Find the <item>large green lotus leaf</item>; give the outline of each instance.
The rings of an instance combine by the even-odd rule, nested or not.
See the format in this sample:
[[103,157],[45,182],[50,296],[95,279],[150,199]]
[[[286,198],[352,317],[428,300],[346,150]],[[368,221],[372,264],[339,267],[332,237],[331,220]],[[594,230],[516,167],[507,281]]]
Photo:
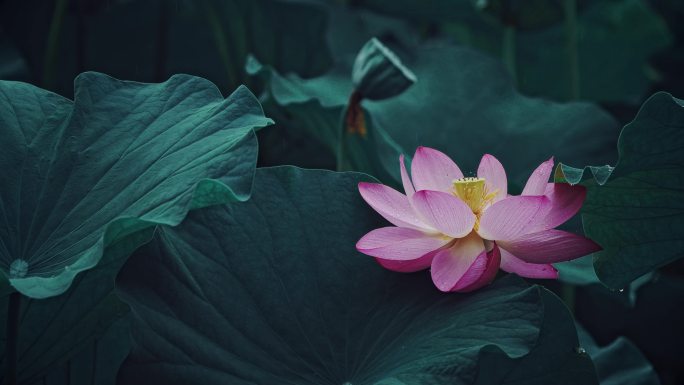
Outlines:
[[[587,103],[558,103],[526,97],[516,92],[504,70],[497,62],[469,49],[443,45],[420,49],[404,60],[405,65],[414,71],[419,81],[396,98],[380,102],[368,101],[363,102],[372,121],[371,129],[382,128],[408,153],[420,145],[434,147],[449,154],[466,173],[475,171],[483,153],[493,154],[504,164],[510,181],[521,186],[533,170],[543,161],[554,155],[557,161],[568,162],[573,159],[593,159],[592,165],[614,160],[613,147],[619,131],[614,119],[595,105]],[[391,163],[396,168],[396,160]]]
[[[342,122],[342,115],[348,99],[353,91],[351,80],[351,63],[344,65],[339,65],[323,76],[309,79],[305,79],[293,73],[282,75],[270,66],[265,66],[254,57],[250,56],[247,61],[246,70],[250,75],[261,77],[265,84],[267,99],[264,104],[270,113],[272,110],[292,122],[296,122],[299,127],[322,142],[333,153],[337,149]],[[279,125],[283,123],[281,119],[277,119]]]
[[77,274],[96,265],[108,245],[127,235],[156,224],[176,225],[190,209],[249,197],[256,162],[257,146],[254,129],[272,123],[263,114],[261,107],[250,91],[242,86],[225,100],[213,84],[203,79],[185,75],[175,76],[161,84],[149,84],[121,81],[96,73],[84,73],[75,80],[75,98],[74,102],[25,83],[0,82],[0,124],[3,140],[0,155],[0,214],[0,261],[3,273],[17,290],[33,298],[50,297],[64,292]]
[[[527,354],[538,342],[540,326],[550,310],[545,307],[545,289],[529,286],[515,276],[508,276],[473,294],[444,294],[435,289],[427,273],[401,274],[384,270],[374,260],[355,251],[354,244],[366,232],[382,223],[360,198],[356,183],[372,179],[362,174],[278,167],[257,170],[253,197],[247,202],[195,211],[177,228],[162,227],[153,242],[138,250],[121,271],[116,282],[123,300],[132,305],[133,350],[119,371],[119,383],[135,385],[156,382],[171,384],[344,384],[471,384],[485,371],[494,371],[498,368],[477,365],[483,352],[505,361]],[[553,351],[573,350],[575,342],[559,341],[547,347]],[[571,319],[569,329],[557,329],[575,335]]]
[[[579,98],[605,102],[623,102],[639,104],[655,78],[647,63],[650,56],[669,45],[672,39],[665,22],[644,0],[603,0],[593,2],[579,14],[577,24],[579,80]],[[518,50],[518,60],[517,71],[520,88],[528,94],[545,96],[563,100],[571,97],[570,72],[566,44],[565,27],[562,23],[544,30],[520,33],[517,38]]]
[[[130,349],[128,306],[117,298],[114,292],[114,279],[127,257],[139,245],[151,240],[154,230],[152,226],[141,231],[133,233],[109,246],[105,255],[96,268],[88,270],[78,275],[65,294],[45,299],[21,298],[17,338],[17,361],[16,368],[17,384],[88,385],[114,384],[119,367]],[[0,342],[0,366],[6,367],[6,339]],[[0,321],[0,325],[7,325],[7,312],[3,312]],[[0,302],[0,308],[7,309],[8,298],[4,297]],[[0,383],[7,372],[1,371]]]
[[603,187],[590,184],[582,216],[586,234],[602,246],[603,250],[595,254],[594,266],[597,274],[603,283],[614,289],[621,289],[636,278],[683,256],[684,242],[682,235],[684,230],[684,171],[681,161],[684,157],[684,101],[677,99],[666,93],[657,93],[646,101],[633,121],[624,127],[618,143],[619,159],[609,181]]
[[334,170],[336,166],[336,159],[333,151],[328,151],[322,142],[305,131],[287,127],[280,122],[287,122],[287,118],[275,110],[270,109],[268,102],[262,100],[262,104],[270,117],[278,123],[266,130],[261,130],[257,133],[260,150],[257,166],[264,167],[283,165],[292,165],[312,169],[325,169]]
[[[643,286],[652,282],[657,276],[654,272],[648,273],[636,279],[620,290],[610,289],[605,286],[598,277],[594,268],[594,260],[593,255],[589,255],[571,261],[554,264],[554,266],[559,272],[559,281],[573,285],[580,286],[591,286],[591,290],[599,291],[603,294],[612,297],[611,300],[620,302],[629,307],[634,307],[638,298],[639,292]],[[571,290],[577,290],[576,287]]]
[[[556,182],[581,183],[589,188],[588,200],[583,210],[584,225],[587,232],[596,236],[596,240],[610,247],[593,258],[588,256],[574,261],[558,264],[562,280],[576,284],[588,284],[602,281],[614,289],[623,289],[629,285],[628,300],[633,305],[636,298],[636,290],[651,279],[651,270],[676,258],[676,246],[670,252],[660,253],[648,258],[652,254],[642,250],[665,235],[659,232],[641,231],[655,224],[649,220],[654,218],[653,213],[640,217],[652,205],[657,205],[657,210],[668,210],[660,203],[674,203],[670,210],[675,216],[664,214],[665,222],[682,223],[681,218],[675,218],[680,206],[670,196],[677,191],[649,182],[653,179],[639,177],[637,173],[648,172],[641,169],[642,163],[645,169],[678,174],[681,181],[681,170],[661,170],[674,167],[672,161],[679,153],[670,155],[670,147],[678,141],[680,123],[669,126],[671,120],[682,114],[676,104],[671,110],[662,106],[680,101],[662,93],[645,103],[635,121],[624,128],[618,146],[620,152],[619,171],[614,172],[615,167],[608,165],[576,168],[563,164],[556,166],[555,177]],[[625,260],[627,266],[617,267],[628,276],[618,278],[612,275],[620,273],[611,270],[622,261],[622,255],[633,255]],[[608,276],[597,276],[593,270],[603,263],[608,263]],[[644,154],[641,144],[646,135],[650,137],[652,132],[658,132],[659,136],[644,143],[651,148]],[[662,160],[657,159],[659,151],[665,154]],[[670,227],[656,218],[659,226]],[[677,232],[676,224],[670,235]],[[614,262],[604,262],[613,257]],[[669,197],[662,202],[661,196]],[[614,183],[610,178],[618,178]],[[608,226],[601,230],[603,224]],[[600,187],[607,183],[606,188]]]
[[578,338],[573,319],[563,302],[556,296],[550,292],[544,291],[542,296],[545,309],[545,314],[537,345],[533,349],[527,356],[513,360],[503,360],[501,355],[486,355],[480,362],[481,366],[487,368],[496,368],[497,370],[483,370],[476,384],[544,385],[551,384],[557,385],[598,384],[597,375],[590,357],[583,349]]
[[33,385],[115,385],[119,367],[126,357],[130,348],[130,328],[128,318],[122,318],[110,326],[106,333],[86,346],[76,355],[60,367],[53,370],[42,379],[33,383]]
[[[364,138],[346,135],[345,148],[363,148],[362,154],[370,160],[354,159],[355,153],[347,153],[360,170],[372,172],[382,166],[385,172],[373,174],[381,178],[386,174],[398,179],[397,159],[400,152],[411,155],[416,147],[423,145],[438,148],[453,157],[465,172],[474,171],[483,153],[495,154],[503,163],[512,182],[522,186],[532,170],[552,155],[559,161],[590,160],[594,165],[614,161],[618,126],[615,120],[595,105],[587,103],[556,103],[523,96],[515,91],[504,69],[495,61],[469,49],[445,45],[432,45],[405,53],[402,62],[416,74],[418,81],[399,96],[381,101],[364,100],[368,135]],[[294,75],[282,76],[252,60],[247,71],[268,79],[268,95],[276,105],[284,107],[291,116],[321,116],[316,121],[302,119],[298,123],[333,149],[337,149],[342,123],[341,117],[352,90],[349,63],[342,62],[327,74],[319,78],[303,79]],[[350,141],[362,142],[363,146]]]
[[[609,207],[610,212],[616,209],[610,203],[612,198],[599,194],[603,189],[599,186],[603,186],[614,174],[615,167],[609,165],[599,166],[587,166],[583,168],[575,168],[561,163],[556,167],[555,176],[556,182],[565,182],[573,184],[581,183],[588,187],[592,193],[595,190],[596,194],[590,194],[589,197],[601,197],[601,204]],[[632,143],[630,152],[621,151],[619,164],[622,169],[617,174],[622,173],[624,165],[639,163],[639,160],[625,159],[623,162],[623,156],[633,157],[637,159],[642,156],[641,149],[637,147],[637,151],[633,150],[642,139],[634,139],[634,135],[649,135],[650,131],[659,132],[664,136],[670,135],[677,136],[676,127],[673,132],[671,127],[665,132],[656,126],[669,124],[660,121],[660,123],[656,122],[654,126],[647,127],[640,123],[637,123],[639,128],[625,128],[629,134],[625,134],[623,130],[623,135],[630,135],[629,138],[621,136],[621,141],[626,140]],[[589,265],[590,256],[577,260],[556,265],[561,272],[561,276],[565,275],[570,282],[580,284],[593,283],[592,281],[600,282],[598,277],[594,274],[589,274],[589,266],[593,270],[594,264]],[[613,194],[623,196],[621,200],[631,206],[630,210],[636,210],[640,207],[647,206],[651,204],[640,199],[636,201],[636,194],[640,195],[644,187],[639,187],[640,183],[634,179],[633,189],[637,190],[626,196],[619,190],[625,187],[623,183],[618,184],[617,190],[613,190]],[[613,248],[634,247],[634,244],[647,244],[650,242],[647,237],[653,234],[648,233],[642,233],[635,237],[631,237],[629,243],[632,245],[621,244],[623,238],[608,240],[607,243],[614,243]],[[630,289],[629,293],[630,303],[634,303],[635,295],[635,290],[649,280],[651,276],[650,272],[637,279],[629,285]],[[590,210],[601,210],[601,207],[594,207],[592,200],[590,199],[583,212]],[[649,144],[655,148],[659,148],[663,146],[652,142]],[[661,165],[655,165],[652,163],[647,167],[652,168],[661,168]],[[667,100],[668,96],[659,96],[661,103]],[[667,138],[659,137],[663,144],[672,138]],[[654,152],[649,151],[648,158],[654,157]],[[669,161],[665,158],[666,167],[670,167]],[[650,186],[650,188],[658,190],[659,186]],[[597,216],[604,216],[604,213],[596,212]],[[649,111],[655,111],[654,107],[650,107]],[[674,212],[678,209],[673,206],[672,211]],[[611,234],[610,237],[612,237],[617,234]],[[659,263],[656,261],[650,261],[653,263]],[[628,221],[622,224],[627,225]],[[657,116],[654,120],[659,120]],[[675,107],[674,112],[678,111]],[[666,147],[665,152],[669,151]],[[650,100],[649,103],[655,103]],[[585,215],[585,224],[587,219]],[[664,114],[669,115],[666,111]],[[614,284],[612,287],[617,288]],[[632,206],[636,203],[636,207]],[[624,233],[624,231],[618,233]]]
[[578,336],[582,347],[593,359],[601,385],[661,385],[658,377],[649,361],[643,355],[639,350],[629,339],[622,337],[618,338],[609,345],[601,347],[596,343],[592,337],[581,325],[577,325]]
[[[401,150],[394,141],[382,128],[367,131],[364,136],[347,133],[343,126],[348,100],[353,91],[351,80],[351,63],[339,65],[323,76],[309,79],[304,79],[293,73],[282,76],[272,68],[261,64],[256,58],[250,56],[246,68],[248,73],[261,77],[266,83],[266,100],[265,105],[271,115],[281,119],[277,119],[282,129],[286,129],[303,131],[322,143],[329,152],[336,155],[344,163],[336,165],[338,169],[361,171],[374,175],[384,180],[391,179],[399,180],[398,168],[395,163]],[[391,163],[383,163],[392,158]],[[339,152],[344,154],[341,158]]]
[[596,275],[593,265],[593,257],[589,255],[571,261],[554,264],[554,266],[559,272],[559,279],[564,282],[576,285],[583,285],[600,283],[599,279]]
[[[684,330],[681,326],[684,322],[684,280],[676,270],[656,272],[653,280],[640,288],[635,306],[628,306],[622,301],[616,301],[613,294],[595,285],[577,289],[576,317],[602,346],[611,344],[620,337],[625,337],[632,341],[654,365],[656,370],[666,384],[677,384],[678,380],[667,382],[667,379],[678,378],[681,372],[681,358],[684,354],[684,347],[681,342],[684,338]],[[676,264],[682,266],[681,261]]]
[[[262,102],[269,115],[275,118],[277,125],[274,129],[261,132],[261,138],[277,146],[262,146],[263,165],[295,164],[309,168],[336,168],[335,160],[340,150],[346,154],[341,158],[344,162],[338,169],[363,171],[384,179],[393,179],[386,171],[376,153],[386,151],[395,154],[399,152],[389,141],[383,141],[379,149],[373,140],[351,136],[344,137],[344,142],[351,142],[346,146],[340,146],[339,139],[347,103],[351,95],[352,64],[358,51],[373,37],[405,45],[416,45],[418,40],[418,31],[407,22],[360,9],[331,4],[327,4],[327,29],[324,35],[326,42],[338,65],[329,69],[326,75],[313,78],[301,72],[289,73],[283,71],[275,72],[273,84],[285,79],[282,87],[275,85],[277,95],[271,97],[269,93],[271,72],[279,67],[260,62],[257,55],[247,60],[247,72],[265,81],[266,95]],[[318,100],[302,101],[301,96],[317,90],[324,90],[318,96],[325,109],[318,108]],[[311,81],[314,87],[304,86],[304,92],[297,91],[302,81]],[[284,144],[296,141],[297,152],[286,148]],[[383,136],[382,133],[369,132],[368,137]],[[280,107],[283,102],[288,108]],[[321,147],[328,151],[320,151]]]

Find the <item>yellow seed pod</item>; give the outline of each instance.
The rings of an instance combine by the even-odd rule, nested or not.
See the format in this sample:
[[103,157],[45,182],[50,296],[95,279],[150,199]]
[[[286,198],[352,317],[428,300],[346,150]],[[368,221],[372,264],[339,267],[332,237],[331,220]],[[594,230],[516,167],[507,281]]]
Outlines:
[[481,178],[468,177],[459,179],[453,181],[453,193],[462,200],[477,214],[484,205],[486,196],[485,179]]

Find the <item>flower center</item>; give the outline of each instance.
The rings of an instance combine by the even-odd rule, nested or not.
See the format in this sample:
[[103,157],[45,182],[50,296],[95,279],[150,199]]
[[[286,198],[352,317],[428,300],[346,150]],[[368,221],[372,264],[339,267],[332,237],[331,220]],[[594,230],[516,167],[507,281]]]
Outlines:
[[14,259],[10,265],[9,272],[10,278],[22,278],[26,276],[28,272],[29,264],[26,260],[22,259]]
[[457,179],[453,181],[453,193],[469,206],[476,215],[480,211],[485,201],[486,193],[485,178],[480,178],[469,177],[465,178]]
[[468,177],[464,178],[453,180],[453,193],[468,205],[476,216],[475,231],[478,231],[480,217],[484,210],[497,195],[498,191],[488,192],[486,186],[484,178]]

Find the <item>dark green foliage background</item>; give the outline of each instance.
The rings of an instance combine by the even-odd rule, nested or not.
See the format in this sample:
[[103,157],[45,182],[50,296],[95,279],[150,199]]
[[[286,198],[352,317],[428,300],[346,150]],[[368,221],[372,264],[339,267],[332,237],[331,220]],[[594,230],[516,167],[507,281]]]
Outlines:
[[[621,223],[591,227],[614,199],[609,194],[625,186],[639,192],[627,174],[669,178],[649,197],[658,197],[664,186],[676,193],[664,195],[673,218],[664,232],[644,222],[646,229],[681,244],[681,163],[675,150],[658,148],[673,157],[658,156],[646,169],[637,155],[622,162],[637,162],[624,172],[620,168],[617,140],[621,127],[633,120],[648,97],[658,91],[667,91],[646,112],[676,105],[684,95],[684,6],[680,0],[489,0],[380,1],[376,0],[0,0],[0,80],[21,80],[73,99],[75,77],[85,71],[100,71],[119,79],[162,83],[177,72],[209,78],[226,97],[243,83],[252,90],[276,125],[259,132],[258,166],[293,165],[309,168],[335,169],[339,146],[338,135],[352,90],[351,69],[356,52],[373,36],[391,48],[419,80],[400,94],[384,100],[363,100],[360,104],[371,137],[366,142],[352,136],[344,138],[345,169],[367,172],[387,184],[398,184],[397,156],[401,152],[411,155],[416,145],[431,145],[448,153],[469,173],[483,152],[493,152],[510,171],[510,193],[519,192],[531,167],[552,155],[571,166],[617,164],[619,182],[603,190],[589,177],[584,182],[596,199],[585,214],[585,232],[614,242],[598,259],[604,262],[595,275],[590,257],[560,266],[562,282],[543,282],[546,287],[560,295],[586,330],[580,337],[593,357],[602,385],[653,384],[674,385],[684,383],[681,359],[684,355],[684,263],[670,243],[649,260],[648,270],[639,265],[619,279],[604,276],[624,267],[614,234],[630,234]],[[91,295],[88,302],[70,303],[62,296],[26,310],[24,338],[34,342],[36,330],[54,349],[27,347],[23,358],[26,384],[113,384],[118,367],[128,352],[129,308],[111,293],[111,282],[124,260],[114,253],[93,271],[76,278],[68,296]],[[481,363],[509,369],[503,379],[480,374],[481,382],[553,384],[535,367],[549,358],[541,344],[526,361],[511,363],[484,348],[480,353]],[[673,107],[668,122],[649,122],[646,130],[628,139],[641,144],[650,131],[675,136],[683,116]],[[560,310],[539,329],[545,338],[572,342],[573,336],[558,335],[547,325],[569,323],[556,297],[544,294],[545,305]],[[638,195],[619,194],[630,208],[624,219],[643,218],[634,202],[641,202]],[[642,369],[623,379],[616,355]],[[99,309],[97,304],[112,311],[81,314],[75,309]],[[576,51],[568,50],[568,32],[574,30]],[[574,379],[571,365],[553,369]],[[576,17],[569,23],[567,4],[575,4]],[[153,237],[150,232],[137,235],[139,244]],[[578,218],[567,229],[581,231],[582,223]],[[630,284],[631,279],[650,269],[656,270]],[[89,338],[81,341],[75,329],[87,331]],[[608,253],[619,263],[605,266]],[[3,296],[0,309],[6,309],[7,296]],[[105,287],[96,285],[100,278],[108,282]],[[569,352],[559,359],[576,357]]]

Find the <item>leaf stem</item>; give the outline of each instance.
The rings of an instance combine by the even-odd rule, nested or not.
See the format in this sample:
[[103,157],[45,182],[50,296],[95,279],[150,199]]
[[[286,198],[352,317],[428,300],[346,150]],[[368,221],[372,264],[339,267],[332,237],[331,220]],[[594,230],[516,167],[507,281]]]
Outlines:
[[[345,148],[344,143],[345,137],[346,125],[343,123],[341,129],[339,130],[339,134],[337,146],[336,157],[336,169],[339,173],[339,171],[344,171],[345,167],[344,166],[344,154]],[[343,117],[343,122],[347,121]],[[346,115],[346,111],[345,113],[344,115]]]
[[53,13],[48,34],[46,49],[44,57],[43,74],[43,87],[50,90],[54,90],[56,81],[55,77],[56,69],[56,61],[59,42],[59,37],[61,30],[62,23],[68,2],[68,0],[57,0]]
[[8,303],[7,314],[5,355],[6,365],[5,384],[10,385],[17,385],[18,340],[19,324],[19,319],[21,304],[21,299],[22,295],[18,292],[13,292],[9,294]]
[[565,19],[566,48],[569,76],[569,96],[572,101],[580,98],[580,80],[578,52],[577,10],[577,0],[564,0],[563,4]]
[[358,90],[354,90],[350,96],[347,106],[342,115],[341,129],[339,130],[339,134],[336,157],[337,155],[337,171],[347,171],[347,168],[344,163],[345,140],[347,135],[350,134],[366,135],[365,130],[365,123],[363,119],[363,113],[360,104],[364,96]]
[[567,307],[570,311],[573,316],[575,312],[575,296],[576,298],[575,286],[570,284],[562,284],[561,289],[561,296]]
[[166,80],[166,60],[168,48],[168,26],[169,12],[167,2],[161,1],[159,4],[159,15],[157,27],[157,39],[155,69],[155,81],[160,82]]
[[75,39],[76,53],[76,67],[77,73],[83,72],[85,68],[86,58],[85,59],[86,39],[87,30],[86,25],[86,6],[85,1],[78,1],[77,7]]
[[204,1],[203,4],[206,18],[210,28],[211,28],[219,55],[225,67],[225,72],[229,86],[230,87],[237,87],[237,80],[234,74],[234,70],[231,57],[229,50],[230,45],[228,44],[225,31],[222,24],[217,15],[217,12],[209,1]]

